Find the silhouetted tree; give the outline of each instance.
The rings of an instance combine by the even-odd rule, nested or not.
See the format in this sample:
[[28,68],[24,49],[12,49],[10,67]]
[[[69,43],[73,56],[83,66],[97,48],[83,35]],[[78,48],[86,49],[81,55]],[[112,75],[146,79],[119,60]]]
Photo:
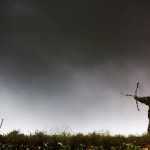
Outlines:
[[150,96],[141,96],[143,97],[137,96],[137,91],[139,87],[139,82],[138,82],[136,87],[135,94],[134,95],[128,94],[123,94],[122,92],[122,95],[129,96],[133,97],[136,101],[138,111],[139,111],[138,102],[140,102],[148,106],[149,107],[148,114],[148,118],[149,120],[147,132],[150,133]]

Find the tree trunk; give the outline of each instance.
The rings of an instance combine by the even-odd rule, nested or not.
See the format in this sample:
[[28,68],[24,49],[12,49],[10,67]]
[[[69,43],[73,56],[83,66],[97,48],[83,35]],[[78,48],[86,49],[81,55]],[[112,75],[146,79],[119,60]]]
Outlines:
[[150,133],[150,107],[149,105],[148,116],[148,133]]

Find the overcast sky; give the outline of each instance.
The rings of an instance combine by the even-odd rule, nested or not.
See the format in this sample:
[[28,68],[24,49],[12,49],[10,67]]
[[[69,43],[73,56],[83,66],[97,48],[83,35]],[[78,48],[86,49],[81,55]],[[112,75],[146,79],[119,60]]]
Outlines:
[[135,100],[131,98],[121,97],[121,92],[134,94],[136,83],[140,82],[142,90],[137,93],[145,96],[150,95],[150,58],[150,2],[146,0],[145,1],[95,0],[46,0],[42,1],[38,0],[0,0],[0,102],[0,119],[4,118],[4,122],[1,131],[5,133],[15,129],[19,129],[23,132],[27,133],[28,131],[43,130],[49,132],[57,130],[63,130],[63,128],[67,128],[73,132],[83,132],[85,133],[95,131],[108,130],[113,134],[140,134],[147,131],[148,120],[147,115],[148,108],[139,103],[140,112],[137,111]]

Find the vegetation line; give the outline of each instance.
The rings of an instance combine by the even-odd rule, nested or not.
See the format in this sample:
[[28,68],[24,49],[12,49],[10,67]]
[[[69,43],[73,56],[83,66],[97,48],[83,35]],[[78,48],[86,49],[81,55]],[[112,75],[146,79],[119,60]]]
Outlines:
[[8,149],[8,147],[12,147],[9,149],[21,149],[23,150],[28,148],[32,150],[37,149],[43,149],[48,150],[46,149],[61,150],[132,150],[143,150],[143,148],[147,147],[147,150],[149,146],[150,148],[150,134],[144,134],[139,136],[135,135],[130,135],[126,137],[122,135],[115,135],[113,136],[108,133],[101,133],[95,132],[87,134],[80,133],[74,134],[73,134],[66,132],[61,132],[57,134],[53,134],[51,135],[44,132],[42,132],[36,131],[36,132],[32,134],[26,135],[22,133],[18,130],[15,130],[7,134],[3,135],[0,134],[0,149]]

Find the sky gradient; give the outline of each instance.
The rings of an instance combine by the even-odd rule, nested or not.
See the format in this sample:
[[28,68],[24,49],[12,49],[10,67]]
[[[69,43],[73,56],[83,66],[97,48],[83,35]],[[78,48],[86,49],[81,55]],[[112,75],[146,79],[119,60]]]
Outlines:
[[0,96],[1,103],[0,108],[0,118],[4,118],[4,122],[1,131],[5,133],[15,129],[19,129],[23,132],[42,130],[49,132],[62,129],[67,127],[74,132],[90,132],[95,131],[108,130],[113,134],[137,134],[146,133],[148,121],[147,114],[148,108],[140,103],[139,105],[141,112],[137,111],[135,100],[131,98],[121,97],[121,92],[128,93],[134,93],[137,81],[139,82],[143,91],[139,91],[139,95],[150,96],[150,71],[149,67],[150,61],[150,16],[149,1],[131,1],[77,0],[67,0],[63,1],[59,0],[44,1],[36,0],[1,0],[0,3]]

